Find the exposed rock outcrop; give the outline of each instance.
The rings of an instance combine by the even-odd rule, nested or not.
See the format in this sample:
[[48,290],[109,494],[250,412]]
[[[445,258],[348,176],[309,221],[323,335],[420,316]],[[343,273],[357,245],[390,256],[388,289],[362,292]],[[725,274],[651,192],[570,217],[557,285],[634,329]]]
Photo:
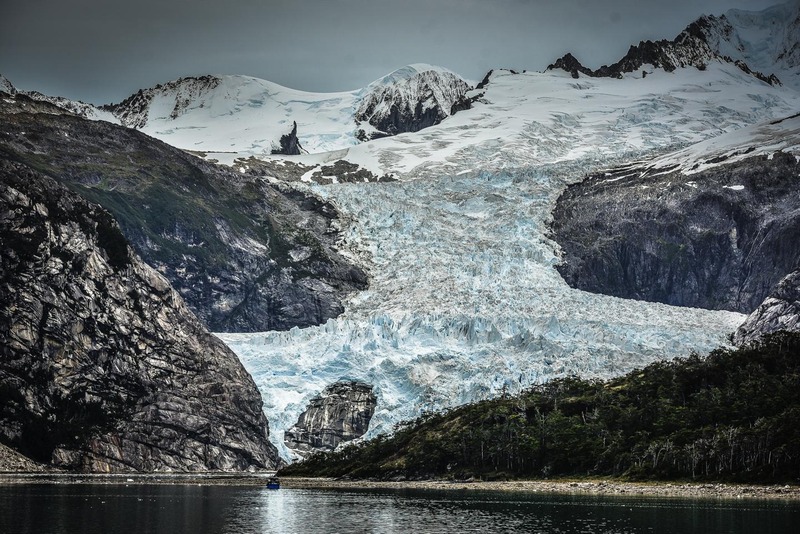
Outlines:
[[733,341],[736,345],[741,345],[755,341],[768,334],[782,330],[800,332],[800,268],[783,278],[774,290],[745,321],[734,334]]
[[279,141],[280,148],[274,149],[272,150],[272,154],[292,155],[298,155],[302,153],[302,148],[297,137],[297,123],[293,122],[292,130],[287,134],[282,135]]
[[0,73],[0,91],[12,95],[16,93],[17,91],[14,85],[4,76]]
[[314,197],[270,184],[267,180],[216,166],[133,130],[104,122],[84,120],[48,103],[36,101],[21,94],[0,101],[0,117],[6,134],[0,140],[0,159],[23,162],[58,180],[83,196],[110,210],[134,248],[145,261],[166,276],[194,312],[212,331],[250,331],[283,330],[320,324],[342,312],[344,295],[367,286],[366,274],[337,253],[337,213],[333,206]]
[[340,443],[350,441],[359,437],[366,433],[377,403],[372,386],[363,382],[349,381],[341,381],[328,386],[321,394],[310,401],[308,407],[300,416],[295,426],[285,432],[284,440],[287,446],[301,456],[317,451],[330,451],[335,449]]
[[109,112],[104,111],[94,105],[62,97],[55,97],[43,94],[37,91],[20,91],[6,78],[0,74],[0,91],[9,95],[14,95],[20,98],[24,97],[26,101],[36,102],[55,107],[62,111],[66,111],[73,114],[78,115],[91,120],[106,120],[112,122],[116,122],[116,118]]
[[40,472],[45,470],[47,467],[39,463],[35,462],[4,445],[0,443],[0,472],[13,472],[17,473],[24,472]]
[[369,86],[359,104],[355,117],[358,123],[367,122],[375,131],[361,131],[359,139],[366,140],[407,132],[415,132],[439,123],[451,114],[454,106],[457,102],[463,102],[464,94],[472,88],[457,75],[447,71],[429,69],[404,77],[394,74]]
[[772,157],[753,157],[686,176],[676,172],[645,173],[642,168],[630,167],[599,174],[568,188],[558,201],[552,225],[553,237],[563,249],[564,261],[557,269],[570,285],[587,291],[675,305],[728,310],[750,313],[763,301],[780,280],[800,264],[800,199],[797,194],[797,177],[800,165],[793,154],[777,153]]
[[571,53],[567,53],[552,64],[547,67],[547,70],[555,70],[560,69],[569,72],[573,78],[578,78],[581,73],[588,76],[595,76],[595,72],[583,66]]
[[279,464],[277,452],[268,440],[268,428],[259,391],[234,354],[221,341],[206,331],[165,278],[138,259],[110,214],[39,173],[19,164],[0,161],[0,342],[0,440],[36,460],[71,469],[95,472],[132,471],[185,471],[271,469]]

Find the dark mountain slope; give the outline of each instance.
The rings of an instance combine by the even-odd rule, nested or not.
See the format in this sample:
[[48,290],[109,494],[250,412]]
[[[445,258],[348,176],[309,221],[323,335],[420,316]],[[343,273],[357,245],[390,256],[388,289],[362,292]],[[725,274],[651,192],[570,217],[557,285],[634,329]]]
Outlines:
[[0,161],[0,370],[0,441],[39,461],[67,468],[93,472],[170,470],[185,471],[269,469],[280,463],[275,448],[270,444],[260,393],[238,359],[220,340],[206,331],[165,278],[138,259],[110,214],[47,177],[22,165]]
[[280,330],[319,324],[342,313],[341,299],[346,293],[366,287],[366,274],[346,261],[335,249],[337,234],[332,227],[337,214],[333,206],[295,191],[279,189],[260,178],[241,175],[203,161],[134,130],[102,122],[82,119],[48,104],[19,95],[0,100],[1,133],[0,158],[20,162],[58,180],[82,196],[104,206],[114,215],[132,246],[145,261],[165,275],[195,313],[213,331],[251,331]]
[[587,291],[675,305],[728,310],[750,313],[762,302],[782,278],[800,265],[800,199],[797,195],[799,164],[794,155],[777,153],[771,158],[759,156],[685,176],[678,171],[651,173],[644,167],[621,168],[594,176],[568,188],[559,199],[553,215],[552,233],[564,252],[564,262],[557,268],[569,285]]

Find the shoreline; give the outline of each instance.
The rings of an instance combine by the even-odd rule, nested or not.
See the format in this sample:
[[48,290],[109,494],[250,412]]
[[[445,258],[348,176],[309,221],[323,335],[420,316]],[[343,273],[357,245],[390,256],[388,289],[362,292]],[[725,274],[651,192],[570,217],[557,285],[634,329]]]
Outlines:
[[291,488],[320,489],[378,489],[401,490],[411,489],[430,490],[509,492],[574,495],[667,497],[672,498],[776,499],[800,501],[800,486],[788,485],[773,485],[769,486],[748,484],[664,482],[627,482],[601,479],[591,480],[528,480],[491,482],[479,481],[455,481],[441,480],[393,482],[389,481],[343,480],[321,478],[281,477],[282,487]]
[[[434,480],[412,481],[343,480],[328,478],[295,477],[281,477],[281,487],[285,489],[368,490],[414,490],[500,492],[513,492],[541,494],[683,498],[750,499],[775,499],[800,501],[800,485],[770,485],[717,483],[651,482],[627,482],[604,479],[584,480],[528,480],[491,482]],[[271,472],[248,473],[157,473],[87,474],[40,472],[0,472],[0,485],[55,484],[159,485],[264,486]]]

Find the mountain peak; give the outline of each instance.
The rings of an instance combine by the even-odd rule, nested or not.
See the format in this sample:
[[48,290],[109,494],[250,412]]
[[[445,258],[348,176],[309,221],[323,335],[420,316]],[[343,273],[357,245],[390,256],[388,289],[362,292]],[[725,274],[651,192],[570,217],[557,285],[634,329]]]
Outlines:
[[4,76],[0,73],[0,91],[10,94],[15,94],[17,91],[13,84]]
[[452,113],[453,105],[460,101],[471,86],[458,75],[444,68],[423,64],[412,64],[397,70],[377,80],[361,91],[359,104],[354,118],[359,124],[366,123],[370,126],[361,127],[357,136],[362,140],[371,139],[407,132],[413,132],[439,123]]
[[565,70],[577,78],[581,74],[592,77],[621,77],[625,74],[635,72],[647,65],[670,72],[679,68],[694,67],[703,71],[711,60],[734,64],[743,71],[771,85],[780,85],[782,77],[790,78],[795,86],[800,87],[800,5],[791,1],[759,12],[732,10],[721,16],[703,15],[689,25],[673,40],[643,41],[631,46],[625,56],[615,63],[592,70],[585,67],[569,53],[548,66],[547,70]]
[[437,73],[443,75],[459,77],[457,74],[443,67],[422,63],[413,63],[397,69],[377,79],[368,85],[363,91],[367,91],[376,86],[382,86],[395,84],[427,72]]

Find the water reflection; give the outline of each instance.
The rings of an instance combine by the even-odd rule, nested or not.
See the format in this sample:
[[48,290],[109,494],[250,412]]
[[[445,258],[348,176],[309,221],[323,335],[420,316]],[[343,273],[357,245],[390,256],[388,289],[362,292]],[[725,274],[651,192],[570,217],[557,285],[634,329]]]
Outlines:
[[795,533],[800,522],[800,504],[780,501],[741,501],[635,498],[503,493],[413,491],[347,491],[284,489],[273,491],[258,487],[167,485],[156,485],[43,484],[37,485],[0,486],[0,533],[23,533],[189,532],[230,533],[330,533],[545,532],[552,533],[724,532]]

